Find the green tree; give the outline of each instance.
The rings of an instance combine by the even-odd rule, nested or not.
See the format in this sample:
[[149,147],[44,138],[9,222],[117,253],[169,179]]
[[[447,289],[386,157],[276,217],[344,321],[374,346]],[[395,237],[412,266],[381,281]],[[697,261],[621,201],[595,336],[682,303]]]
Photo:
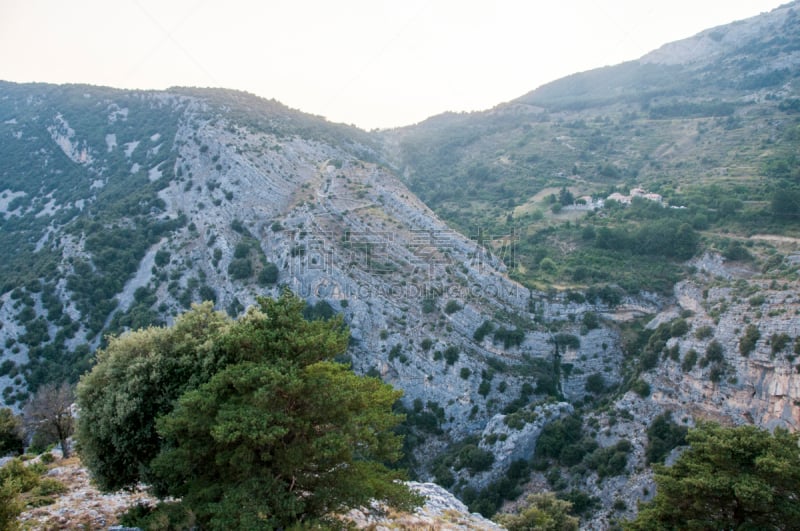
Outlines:
[[558,201],[561,205],[565,206],[572,205],[575,201],[574,195],[566,187],[562,187],[562,188],[559,192]]
[[155,419],[171,410],[176,400],[186,391],[206,382],[224,365],[223,353],[213,345],[211,339],[231,324],[224,313],[214,312],[211,302],[207,302],[178,317],[172,327],[149,328],[132,332],[110,339],[108,346],[96,353],[97,363],[91,372],[83,376],[77,388],[77,401],[80,412],[76,433],[80,445],[82,462],[92,471],[93,479],[101,489],[111,491],[149,480],[149,463],[160,450],[161,442],[155,426]]
[[251,277],[253,273],[252,265],[249,258],[236,258],[228,265],[228,274],[234,279],[245,279]]
[[625,527],[631,530],[688,530],[711,529],[762,530],[795,529],[794,525],[800,521],[800,451],[798,447],[800,435],[779,429],[772,434],[753,426],[724,427],[711,423],[704,423],[689,431],[687,438],[690,446],[671,467],[654,466],[658,493],[652,501],[642,505],[637,519]]
[[24,451],[23,432],[22,420],[17,416],[8,408],[2,408],[0,411],[0,456],[4,456],[10,453],[15,453],[20,454]]
[[567,501],[557,499],[552,492],[532,494],[528,496],[523,507],[519,513],[514,514],[504,513],[497,516],[496,521],[511,531],[523,531],[534,530],[549,531],[577,531],[579,527],[579,519],[569,514],[572,509],[572,504]]
[[757,326],[751,324],[746,327],[745,333],[739,342],[739,348],[741,355],[746,357],[755,350],[756,344],[760,337],[760,332]]
[[774,192],[771,202],[771,208],[772,212],[776,217],[790,219],[800,217],[800,190],[794,189],[787,189],[782,187]]
[[[348,334],[339,317],[326,320],[307,321],[301,316],[306,303],[287,292],[278,300],[260,299],[260,310],[253,309],[233,323],[206,311],[204,316],[215,319],[220,324],[197,345],[202,354],[185,360],[198,374],[193,383],[171,388],[158,400],[149,397],[152,420],[147,426],[157,445],[145,454],[135,447],[124,448],[123,462],[135,461],[157,495],[179,497],[204,529],[258,529],[275,528],[320,519],[329,513],[369,503],[374,498],[395,506],[410,507],[416,500],[401,482],[403,474],[384,465],[399,459],[403,440],[392,431],[403,418],[390,410],[401,394],[377,379],[357,376],[346,367],[332,360],[347,348]],[[104,420],[115,413],[102,402],[83,401],[92,418]],[[139,389],[128,388],[129,400],[145,388],[158,394],[147,382],[139,382]],[[89,376],[80,382],[84,394],[95,381]],[[198,320],[198,307],[188,315],[189,322]],[[81,435],[92,441],[88,424]],[[99,360],[98,368],[107,363],[107,355]],[[135,356],[127,356],[135,366],[139,362]],[[171,357],[161,354],[163,364]],[[95,464],[104,457],[95,455]],[[156,373],[160,366],[149,366]]]
[[[401,442],[391,431],[400,418],[391,414],[391,406],[401,395],[376,379],[358,377],[341,364],[322,361],[301,367],[292,364],[263,364],[248,362],[233,365],[219,373],[208,383],[182,397],[176,409],[159,421],[159,432],[164,436],[169,447],[158,456],[153,464],[159,478],[157,493],[180,497],[211,529],[234,529],[273,528],[367,503],[373,498],[403,500],[405,487],[392,481],[402,476],[379,463],[398,459]],[[239,509],[243,500],[247,501],[248,511]]]
[[264,266],[259,274],[258,280],[261,285],[269,285],[274,284],[278,281],[279,271],[277,265],[271,262],[267,262]]
[[675,423],[672,419],[670,413],[665,413],[655,418],[647,429],[648,441],[646,451],[647,463],[662,462],[671,450],[686,443],[686,436],[688,429]]

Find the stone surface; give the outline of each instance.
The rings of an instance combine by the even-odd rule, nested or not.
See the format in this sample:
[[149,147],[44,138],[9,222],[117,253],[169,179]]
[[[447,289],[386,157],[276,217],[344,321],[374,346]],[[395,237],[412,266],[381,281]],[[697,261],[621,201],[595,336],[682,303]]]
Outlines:
[[497,531],[505,528],[477,514],[470,513],[467,507],[446,490],[436,484],[428,483],[409,482],[410,489],[426,497],[425,504],[411,513],[386,512],[379,507],[349,511],[345,518],[352,521],[358,529],[369,529],[377,531],[385,531],[401,529],[422,529],[448,531],[474,530]]

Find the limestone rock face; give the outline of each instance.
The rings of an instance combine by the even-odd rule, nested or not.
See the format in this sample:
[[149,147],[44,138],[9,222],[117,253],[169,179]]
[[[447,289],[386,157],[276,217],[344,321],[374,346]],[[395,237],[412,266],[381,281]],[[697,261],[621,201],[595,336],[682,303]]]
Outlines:
[[[85,96],[102,114],[103,135],[92,135],[65,112],[52,117],[51,150],[69,155],[66,164],[79,168],[89,194],[78,203],[50,205],[46,213],[95,207],[109,187],[122,186],[117,167],[159,187],[148,214],[177,227],[153,240],[100,321],[104,329],[129,312],[152,312],[168,323],[193,303],[212,298],[217,308],[237,316],[263,296],[276,296],[287,288],[325,311],[342,314],[353,338],[347,355],[356,373],[376,375],[404,391],[404,406],[436,415],[436,432],[449,442],[485,432],[487,424],[520,396],[524,386],[536,389],[541,375],[558,372],[549,390],[526,395],[533,404],[558,391],[569,401],[584,399],[588,377],[600,374],[608,387],[622,381],[622,360],[615,320],[643,311],[656,312],[662,303],[644,295],[617,308],[571,301],[562,294],[534,292],[511,280],[499,253],[508,242],[477,241],[452,230],[404,186],[381,160],[381,151],[363,134],[289,111],[274,103],[236,93],[148,92],[115,101],[113,91],[96,95]],[[69,279],[80,262],[90,269],[97,258],[86,234],[54,226],[42,241],[55,251],[61,278],[53,290],[71,321],[65,347],[100,346],[102,339],[78,302]],[[9,356],[18,366],[28,361],[29,347],[19,339],[26,331],[18,317],[20,304],[8,293],[2,295],[0,343],[14,346]],[[163,124],[159,131],[135,125],[142,109],[157,113]],[[0,376],[0,386],[22,393],[23,380],[11,371]],[[41,294],[30,292],[34,315],[46,320],[48,314]],[[516,433],[517,456],[530,451],[532,443]],[[598,327],[586,329],[581,323],[589,311],[597,316]],[[475,332],[486,322],[491,330],[481,338]],[[123,215],[115,224],[125,226],[136,221]],[[572,338],[556,350],[556,336]],[[434,456],[421,452],[416,458],[423,464]],[[49,338],[58,335],[57,323],[50,323]]]
[[[778,426],[794,430],[800,429],[800,378],[796,358],[797,339],[800,335],[800,302],[796,282],[773,282],[738,264],[728,265],[719,257],[706,256],[698,260],[698,274],[692,279],[679,283],[675,289],[678,310],[690,310],[694,314],[687,319],[691,328],[683,337],[670,339],[668,347],[678,346],[681,361],[665,360],[651,378],[654,401],[670,409],[686,409],[696,417],[716,419],[737,424],[754,424],[771,429]],[[712,342],[721,346],[723,359],[719,362],[706,364],[704,359]],[[751,351],[743,353],[742,343],[749,326],[759,333]],[[698,362],[691,368],[682,366],[690,350],[697,354]]]
[[424,505],[409,514],[395,513],[383,514],[379,507],[368,509],[353,510],[346,515],[347,519],[353,522],[358,529],[371,529],[388,531],[392,529],[435,529],[445,531],[477,530],[490,531],[498,531],[504,528],[478,514],[470,513],[466,506],[445,489],[433,483],[427,483],[409,482],[408,484],[413,491],[424,496],[426,500]]

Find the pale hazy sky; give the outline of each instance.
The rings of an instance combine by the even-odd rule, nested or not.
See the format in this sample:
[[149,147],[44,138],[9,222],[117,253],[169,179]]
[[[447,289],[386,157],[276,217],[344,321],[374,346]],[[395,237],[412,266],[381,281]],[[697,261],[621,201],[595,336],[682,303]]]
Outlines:
[[668,42],[691,36],[701,30],[759,14],[786,2],[779,0],[264,0],[0,0],[0,79],[12,81],[71,82],[127,88],[166,88],[170,86],[210,86],[240,89],[277,100],[298,109],[369,129],[408,125],[445,111],[482,110],[515,98],[543,84],[572,73],[634,59]]

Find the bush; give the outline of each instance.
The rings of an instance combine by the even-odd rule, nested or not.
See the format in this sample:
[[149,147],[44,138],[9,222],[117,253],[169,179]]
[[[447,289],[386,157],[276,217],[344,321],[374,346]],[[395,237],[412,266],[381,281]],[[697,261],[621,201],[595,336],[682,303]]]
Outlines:
[[234,258],[239,259],[248,258],[252,250],[251,245],[247,242],[240,242],[236,244],[234,252]]
[[120,524],[126,527],[144,529],[197,529],[195,516],[184,506],[179,502],[160,503],[156,506],[152,506],[143,502],[139,502],[131,507],[120,516]]
[[554,494],[549,492],[528,495],[519,513],[503,513],[497,517],[496,521],[510,531],[526,531],[535,529],[545,531],[577,531],[579,527],[579,518],[570,515],[573,508],[572,503],[556,498]]
[[637,379],[631,386],[631,390],[638,394],[640,397],[645,398],[650,395],[651,389],[649,383],[641,379]]
[[492,332],[494,328],[492,324],[489,320],[485,320],[475,331],[473,337],[476,342],[481,342],[488,334]]
[[336,316],[336,312],[332,305],[325,300],[319,300],[313,305],[307,303],[302,312],[303,318],[309,321],[320,320],[329,320]]
[[676,447],[686,444],[686,436],[688,432],[687,428],[679,425],[672,420],[670,413],[665,413],[655,418],[647,429],[648,443],[645,452],[647,463],[663,462],[664,458],[668,455],[670,451]]
[[17,416],[8,408],[2,408],[0,411],[0,456],[4,456],[10,454],[20,454],[24,451],[23,431],[22,420]]
[[771,352],[773,356],[778,353],[782,351],[791,341],[791,337],[784,333],[778,334],[777,333],[770,336]]
[[576,349],[580,348],[580,340],[577,336],[570,334],[563,333],[559,333],[554,337],[553,341],[557,347],[566,348]]
[[525,338],[525,332],[516,328],[512,330],[506,329],[505,327],[501,327],[494,331],[494,342],[502,342],[506,349],[516,346],[520,346]]
[[599,327],[599,320],[596,313],[592,312],[587,312],[583,314],[582,321],[583,325],[589,330],[595,329]]
[[741,355],[746,357],[755,350],[756,344],[760,337],[760,333],[758,329],[754,324],[749,324],[746,329],[744,335],[740,340],[739,345],[739,350]]
[[[259,274],[258,280],[260,285],[271,285],[276,283],[278,279],[279,274],[279,270],[276,264],[269,262],[264,265],[264,266]],[[343,307],[347,305],[345,304]]]
[[607,477],[619,475],[623,473],[627,464],[627,459],[632,447],[631,443],[624,439],[619,441],[613,446],[597,449],[588,456],[586,463],[591,469],[596,470],[600,479]]
[[702,340],[710,338],[713,336],[714,332],[713,328],[709,326],[703,326],[698,328],[695,332],[695,336],[698,340]]
[[705,356],[700,364],[704,367],[712,363],[718,363],[724,361],[724,350],[722,346],[718,341],[714,340],[707,347]]
[[459,351],[458,347],[454,346],[449,346],[444,352],[444,357],[446,361],[447,365],[452,365],[458,360],[459,356]]
[[696,363],[698,358],[698,354],[696,350],[690,349],[684,356],[683,363],[682,361],[681,367],[684,372],[688,372],[694,367]]
[[456,470],[467,469],[471,475],[488,470],[494,462],[494,456],[490,451],[484,450],[473,444],[468,444],[462,448],[457,457],[455,468]]
[[603,393],[606,388],[605,381],[601,373],[593,373],[587,377],[585,384],[585,390],[590,393],[597,395]]
[[446,314],[450,315],[461,310],[463,308],[462,307],[457,301],[453,300],[449,300],[446,305],[444,310]]
[[239,258],[232,260],[228,267],[228,274],[234,279],[240,280],[250,278],[253,273],[252,265],[249,258]]
[[674,338],[682,337],[684,335],[688,332],[689,326],[685,319],[679,318],[672,322],[670,328],[670,336]]
[[165,266],[170,263],[171,255],[168,251],[164,250],[160,250],[156,252],[154,260],[156,266],[161,267]]

